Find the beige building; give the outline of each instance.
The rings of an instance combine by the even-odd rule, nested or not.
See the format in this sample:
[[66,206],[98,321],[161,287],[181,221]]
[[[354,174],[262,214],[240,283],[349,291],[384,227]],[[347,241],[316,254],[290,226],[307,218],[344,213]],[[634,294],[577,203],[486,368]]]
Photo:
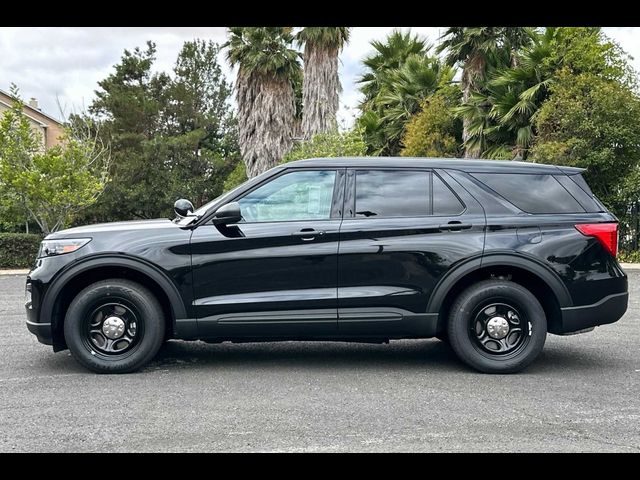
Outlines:
[[[23,112],[30,122],[33,130],[38,133],[42,141],[43,147],[47,149],[60,143],[63,132],[63,125],[60,121],[45,113],[38,107],[38,103],[35,98],[31,98],[28,102],[25,102]],[[0,89],[0,116],[6,110],[11,108],[15,99],[7,92]]]

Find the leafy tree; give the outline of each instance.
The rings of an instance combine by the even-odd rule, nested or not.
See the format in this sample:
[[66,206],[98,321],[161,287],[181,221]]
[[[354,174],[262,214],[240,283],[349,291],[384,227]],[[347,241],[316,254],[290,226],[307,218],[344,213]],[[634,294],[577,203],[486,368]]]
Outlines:
[[217,60],[221,47],[211,42],[196,40],[189,42],[185,42],[176,62],[173,78],[167,89],[167,103],[163,123],[164,134],[162,139],[167,152],[166,157],[171,163],[171,173],[176,186],[174,196],[190,198],[198,205],[205,203],[221,193],[224,179],[240,160],[237,141],[237,124],[229,103],[232,92],[231,85],[225,79],[220,65]]
[[248,180],[246,172],[246,168],[244,162],[238,162],[236,166],[232,172],[228,175],[224,182],[224,192],[229,191],[243,183]]
[[340,132],[336,129],[326,132],[314,135],[310,140],[300,142],[283,159],[282,163],[309,158],[336,157],[357,157],[366,155],[366,151],[367,147],[363,139],[362,132],[356,128],[345,132]]
[[5,111],[0,122],[0,182],[2,190],[7,193],[13,204],[13,208],[22,209],[30,215],[45,235],[65,227],[81,209],[93,203],[101,193],[106,183],[109,157],[108,149],[94,138],[76,136],[74,130],[67,128],[61,144],[46,150],[42,145],[42,139],[32,130],[26,117],[23,112],[23,105],[15,90],[16,99],[11,109]]
[[436,157],[456,157],[460,155],[461,133],[461,121],[454,116],[452,109],[452,98],[441,93],[437,93],[423,100],[420,112],[411,117],[407,124],[403,141],[404,147],[401,152],[401,156]]
[[296,36],[298,43],[304,46],[304,67],[303,106],[301,132],[303,138],[310,139],[313,135],[337,128],[336,117],[339,106],[339,95],[342,90],[338,74],[338,54],[348,40],[350,31],[349,27],[304,27]]
[[598,28],[586,27],[557,28],[550,27],[542,31],[530,30],[531,42],[514,53],[516,60],[509,65],[506,61],[488,66],[485,82],[456,110],[468,123],[467,146],[489,158],[515,158],[527,159],[530,147],[536,135],[534,119],[539,109],[549,96],[550,87],[557,79],[557,72],[563,70],[571,74],[590,73],[633,87],[635,77],[630,70],[624,54],[617,45],[606,38]]
[[[472,93],[480,89],[486,77],[487,67],[491,58],[495,58],[501,51],[507,53],[512,66],[516,66],[515,53],[520,47],[529,43],[530,37],[526,28],[520,27],[450,27],[441,37],[442,41],[438,48],[438,52],[446,51],[446,62],[450,65],[461,64],[463,69],[461,81],[462,91],[462,101],[464,105],[471,99]],[[465,145],[465,157],[480,157],[481,151],[475,143],[466,143],[470,136],[470,120],[469,116],[463,116],[463,141]]]
[[300,74],[299,53],[290,48],[293,38],[291,27],[230,27],[229,32],[227,58],[232,66],[239,67],[236,82],[236,98],[238,106],[238,140],[248,176],[251,178],[275,166],[291,148],[296,125],[295,118],[296,113],[295,80]]
[[112,181],[98,203],[86,212],[83,221],[107,221],[136,218],[172,217],[172,204],[178,197],[192,198],[195,204],[202,204],[221,193],[224,179],[239,161],[235,122],[230,105],[231,87],[224,77],[217,59],[220,47],[212,43],[197,40],[185,43],[177,59],[172,76],[165,73],[151,73],[155,56],[155,45],[149,41],[146,50],[125,51],[120,63],[113,67],[115,71],[99,83],[100,88],[90,109],[101,126],[102,133],[112,146],[113,158],[111,173]]
[[640,101],[637,93],[621,83],[607,79],[593,73],[582,73],[574,76],[568,68],[561,71],[551,87],[551,95],[540,109],[535,119],[535,124],[538,134],[531,152],[531,159],[537,162],[567,165],[587,168],[585,176],[594,193],[621,218],[626,215],[626,205],[629,195],[638,197],[638,187],[625,181],[630,177],[637,174],[640,164]]

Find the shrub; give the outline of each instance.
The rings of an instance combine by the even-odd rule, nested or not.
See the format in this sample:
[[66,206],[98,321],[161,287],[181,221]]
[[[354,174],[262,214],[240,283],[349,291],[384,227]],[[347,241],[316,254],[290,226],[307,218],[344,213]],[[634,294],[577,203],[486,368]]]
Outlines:
[[404,147],[401,152],[401,156],[436,157],[455,157],[460,154],[459,149],[461,139],[456,138],[458,135],[457,122],[445,97],[441,95],[435,94],[425,99],[422,104],[422,110],[411,117],[406,126],[403,141]]
[[283,158],[282,163],[309,158],[326,157],[356,157],[366,155],[366,145],[364,142],[361,131],[356,128],[346,132],[332,131],[315,135],[311,140],[305,141],[298,144]]
[[243,161],[239,161],[235,168],[231,172],[224,182],[223,187],[223,191],[227,192],[247,181],[246,167]]
[[633,251],[626,251],[622,250],[618,252],[617,258],[619,262],[628,263],[640,263],[640,251],[637,250]]
[[35,234],[9,233],[0,233],[0,268],[29,268],[34,264],[42,237]]

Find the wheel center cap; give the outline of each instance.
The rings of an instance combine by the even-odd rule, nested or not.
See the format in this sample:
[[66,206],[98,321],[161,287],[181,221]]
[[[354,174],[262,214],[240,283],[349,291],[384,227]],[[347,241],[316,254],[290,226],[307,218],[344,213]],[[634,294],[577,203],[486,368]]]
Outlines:
[[495,339],[502,339],[508,334],[509,330],[509,325],[507,320],[502,317],[497,316],[490,319],[487,324],[487,331],[490,336]]
[[105,336],[106,336],[110,339],[115,339],[119,338],[124,334],[125,328],[125,323],[122,319],[118,317],[113,316],[107,318],[103,323],[102,330]]

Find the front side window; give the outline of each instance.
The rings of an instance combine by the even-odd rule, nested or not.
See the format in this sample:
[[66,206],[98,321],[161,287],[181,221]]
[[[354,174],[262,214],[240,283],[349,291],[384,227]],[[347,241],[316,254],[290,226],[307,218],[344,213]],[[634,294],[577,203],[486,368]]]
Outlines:
[[313,171],[296,171],[282,175],[252,191],[238,201],[244,222],[266,222],[312,220],[324,220],[330,218],[336,172],[332,170],[323,170]]
[[356,217],[402,217],[423,216],[430,215],[429,172],[401,170],[394,171],[376,170],[363,170],[356,172],[356,194],[355,205]]

